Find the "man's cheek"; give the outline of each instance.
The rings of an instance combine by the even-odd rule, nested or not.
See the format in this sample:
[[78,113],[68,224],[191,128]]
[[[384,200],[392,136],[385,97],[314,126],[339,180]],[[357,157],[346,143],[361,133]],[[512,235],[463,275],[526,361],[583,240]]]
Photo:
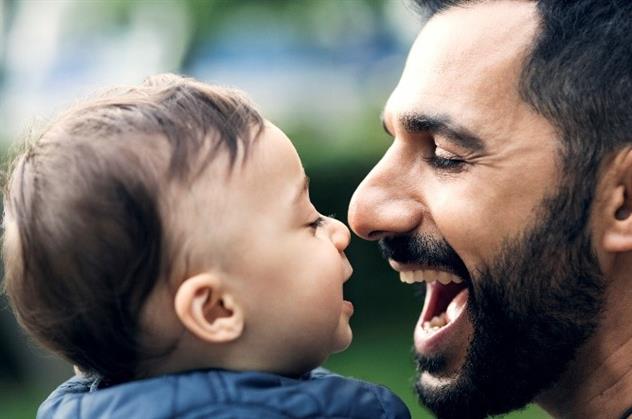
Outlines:
[[453,198],[444,200],[432,210],[435,222],[441,236],[452,246],[459,256],[466,264],[470,268],[489,257],[489,255],[499,248],[504,237],[503,232],[506,227],[503,222],[502,215],[497,212],[488,210],[477,204],[474,200]]

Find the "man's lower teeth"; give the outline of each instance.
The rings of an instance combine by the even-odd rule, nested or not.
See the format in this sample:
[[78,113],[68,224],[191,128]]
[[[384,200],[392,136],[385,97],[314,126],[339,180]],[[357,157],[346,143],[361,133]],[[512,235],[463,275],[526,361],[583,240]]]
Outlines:
[[430,321],[425,321],[423,324],[423,329],[428,332],[433,332],[445,326],[448,322],[447,320],[446,313],[445,312],[441,314],[441,315],[433,317]]

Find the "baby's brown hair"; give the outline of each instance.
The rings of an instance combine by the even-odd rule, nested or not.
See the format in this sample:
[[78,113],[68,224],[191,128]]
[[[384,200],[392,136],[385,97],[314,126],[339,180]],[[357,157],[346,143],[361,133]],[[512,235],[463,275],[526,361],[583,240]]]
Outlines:
[[[36,340],[88,373],[97,374],[113,384],[142,376],[140,361],[144,351],[139,341],[139,316],[144,303],[159,280],[169,276],[176,240],[166,234],[158,198],[169,184],[180,181],[184,189],[218,152],[229,152],[231,165],[235,163],[241,147],[245,149],[263,128],[263,118],[239,91],[204,84],[174,75],[151,77],[140,86],[112,89],[94,99],[78,104],[54,120],[39,138],[27,145],[11,165],[4,191],[4,217],[3,258],[5,270],[4,289],[19,322]],[[170,150],[166,157],[156,150]]]

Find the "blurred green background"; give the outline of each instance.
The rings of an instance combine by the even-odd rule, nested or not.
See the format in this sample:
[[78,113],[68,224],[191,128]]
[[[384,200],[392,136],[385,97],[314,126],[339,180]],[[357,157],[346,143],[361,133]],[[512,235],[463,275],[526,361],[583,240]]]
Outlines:
[[[96,89],[113,84],[139,83],[147,75],[164,72],[178,72],[208,82],[236,86],[247,91],[259,105],[265,116],[285,130],[297,146],[311,180],[311,197],[320,211],[346,221],[346,207],[355,188],[387,148],[389,141],[382,131],[379,114],[404,65],[407,51],[422,23],[402,0],[109,0],[0,0],[0,150],[7,148],[60,109]],[[385,384],[401,396],[411,409],[413,418],[427,418],[432,416],[417,405],[410,386],[414,372],[411,360],[412,331],[421,307],[422,297],[400,282],[379,254],[376,245],[354,238],[347,254],[356,271],[344,292],[357,309],[353,318],[354,342],[346,352],[332,356],[326,366],[337,372]],[[38,349],[20,332],[4,300],[0,300],[0,418],[33,418],[38,405],[53,388],[72,373],[70,366]],[[547,418],[539,408],[531,406],[506,418]]]

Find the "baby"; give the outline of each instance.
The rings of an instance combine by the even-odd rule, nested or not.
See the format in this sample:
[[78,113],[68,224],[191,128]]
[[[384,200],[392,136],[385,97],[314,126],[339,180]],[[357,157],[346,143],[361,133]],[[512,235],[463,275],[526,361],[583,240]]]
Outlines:
[[240,92],[170,75],[152,77],[139,87],[114,89],[61,115],[13,163],[5,190],[3,255],[6,275],[5,289],[19,322],[36,340],[74,364],[80,373],[56,389],[38,410],[38,418],[198,418],[410,418],[405,405],[386,388],[314,369],[331,354],[348,348],[353,336],[348,322],[354,306],[343,298],[343,286],[353,271],[344,253],[351,233],[340,221],[320,215],[308,197],[308,180],[295,149],[283,132],[262,117]]

